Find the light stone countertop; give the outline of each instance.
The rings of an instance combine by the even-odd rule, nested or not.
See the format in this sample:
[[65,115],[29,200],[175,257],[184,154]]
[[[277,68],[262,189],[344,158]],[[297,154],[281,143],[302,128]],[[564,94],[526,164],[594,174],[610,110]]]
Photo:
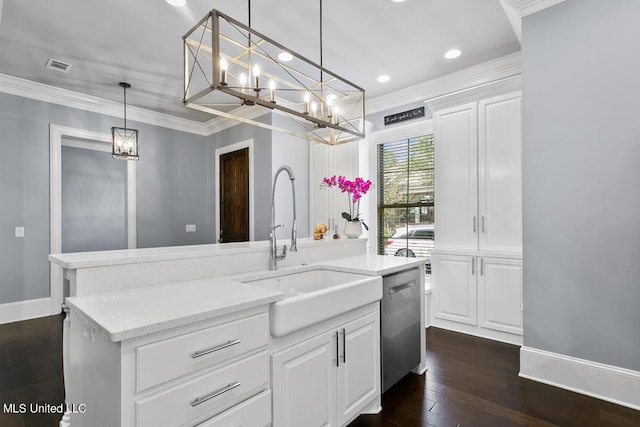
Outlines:
[[[206,257],[219,255],[244,254],[268,250],[269,241],[253,241],[251,242],[238,242],[219,244],[211,244],[148,248],[101,251],[72,253],[50,254],[48,260],[66,269],[75,269],[130,264],[157,261],[167,261],[179,259]],[[302,249],[309,247],[332,246],[339,245],[349,247],[350,245],[357,246],[362,244],[362,239],[340,239],[336,240],[328,239],[317,241],[310,238],[300,238],[297,246]],[[288,240],[283,241],[288,244]]]
[[224,278],[216,277],[172,284],[80,297],[71,297],[66,299],[66,304],[73,310],[78,310],[82,316],[96,325],[112,342],[116,342],[200,321],[275,302],[285,298],[283,293],[269,289],[244,284]]
[[411,268],[423,265],[428,261],[428,258],[412,257],[404,257],[386,256],[374,254],[366,254],[340,258],[333,260],[318,262],[316,265],[324,266],[341,271],[370,275],[379,275],[384,276]]
[[[78,297],[70,297],[65,300],[68,305],[97,326],[113,343],[184,325],[279,301],[286,297],[283,293],[265,288],[242,283],[233,279],[247,275],[247,273],[239,273],[231,275],[187,281],[164,285]],[[305,269],[317,267],[333,269],[339,271],[369,275],[386,275],[422,265],[426,262],[427,258],[417,258],[395,257],[370,254],[345,257],[337,259],[305,264]],[[298,270],[301,266],[290,266],[279,270],[281,273]],[[266,271],[251,273],[254,274],[278,274]]]

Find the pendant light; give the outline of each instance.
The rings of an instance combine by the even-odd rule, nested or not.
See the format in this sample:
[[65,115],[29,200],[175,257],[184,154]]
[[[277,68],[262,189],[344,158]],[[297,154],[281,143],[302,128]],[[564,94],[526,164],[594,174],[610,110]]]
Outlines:
[[[251,25],[251,0],[248,4],[248,26],[215,9],[199,20],[183,38],[183,61],[184,69],[183,102],[186,107],[218,116],[322,143],[333,145],[364,138],[364,89],[325,68],[323,61],[323,1],[319,0],[320,24],[320,64],[316,63],[257,31]],[[290,118],[289,126],[264,122],[256,118],[264,113],[263,109],[272,110]]]
[[125,82],[120,82],[119,85],[123,88],[124,96],[124,128],[112,127],[112,156],[114,159],[129,160],[139,160],[138,141],[138,130],[127,128],[126,113],[126,90],[132,86]]

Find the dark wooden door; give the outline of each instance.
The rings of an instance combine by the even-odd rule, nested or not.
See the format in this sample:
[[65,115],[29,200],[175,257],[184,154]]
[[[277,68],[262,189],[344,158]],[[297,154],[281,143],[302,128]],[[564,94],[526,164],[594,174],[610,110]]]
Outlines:
[[245,148],[240,150],[220,155],[220,223],[219,242],[249,241],[249,149]]

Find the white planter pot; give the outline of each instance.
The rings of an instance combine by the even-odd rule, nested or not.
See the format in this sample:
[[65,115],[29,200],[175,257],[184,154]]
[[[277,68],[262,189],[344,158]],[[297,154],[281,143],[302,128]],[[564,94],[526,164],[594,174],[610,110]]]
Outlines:
[[358,238],[362,233],[362,225],[360,221],[348,221],[345,223],[344,230],[344,234],[349,238]]

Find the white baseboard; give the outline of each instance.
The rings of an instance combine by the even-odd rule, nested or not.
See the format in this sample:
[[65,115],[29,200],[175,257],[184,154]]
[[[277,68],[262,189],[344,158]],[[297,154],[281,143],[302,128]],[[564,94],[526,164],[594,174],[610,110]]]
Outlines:
[[52,315],[52,305],[51,298],[42,298],[40,299],[36,299],[10,303],[0,304],[0,324],[2,324],[42,317]]
[[635,409],[640,411],[640,372],[617,367],[527,347],[522,347],[520,351],[520,377],[544,383]]

